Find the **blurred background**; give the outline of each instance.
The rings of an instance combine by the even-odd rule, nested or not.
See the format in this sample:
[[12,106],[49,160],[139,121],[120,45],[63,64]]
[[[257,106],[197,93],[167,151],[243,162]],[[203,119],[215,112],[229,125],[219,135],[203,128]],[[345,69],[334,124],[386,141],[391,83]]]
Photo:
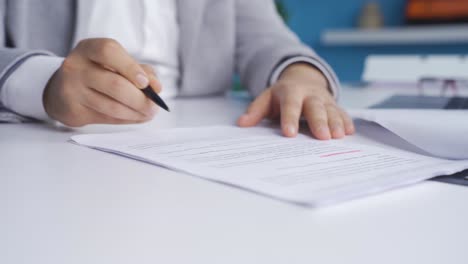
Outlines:
[[415,55],[440,54],[468,54],[468,21],[468,0],[377,0],[373,1],[365,0],[277,0],[278,8],[292,30],[296,32],[305,43],[312,47],[325,59],[331,64],[343,82],[350,83],[359,82],[362,76],[365,59],[369,54],[410,54]]

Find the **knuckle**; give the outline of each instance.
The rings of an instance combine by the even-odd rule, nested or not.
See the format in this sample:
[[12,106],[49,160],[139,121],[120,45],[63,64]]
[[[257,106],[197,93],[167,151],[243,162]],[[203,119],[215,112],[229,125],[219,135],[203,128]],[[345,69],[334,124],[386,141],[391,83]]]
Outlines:
[[116,91],[119,90],[114,88],[121,88],[126,86],[127,82],[121,77],[117,75],[114,75],[114,76],[110,78],[110,86],[113,88],[112,91]]
[[308,96],[305,100],[308,104],[315,105],[324,105],[325,103],[322,97],[316,96]]
[[120,45],[116,40],[112,39],[100,39],[97,45],[96,50],[97,55],[106,57],[111,56],[117,51]]

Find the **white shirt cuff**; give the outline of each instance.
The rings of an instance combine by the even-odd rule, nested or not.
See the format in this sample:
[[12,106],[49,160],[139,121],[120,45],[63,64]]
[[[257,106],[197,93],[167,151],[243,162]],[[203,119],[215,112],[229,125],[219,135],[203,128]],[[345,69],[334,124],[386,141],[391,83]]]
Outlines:
[[321,61],[314,59],[310,57],[302,56],[298,56],[289,59],[285,61],[278,66],[276,68],[271,76],[269,83],[269,87],[273,84],[278,81],[280,76],[285,69],[292,64],[302,62],[308,63],[315,67],[323,73],[326,78],[328,82],[330,91],[336,100],[339,94],[340,85],[338,81],[335,77],[334,73],[332,73],[325,67]]
[[63,58],[50,56],[33,56],[22,63],[8,78],[2,87],[0,95],[4,106],[12,111],[21,115],[34,118],[40,120],[48,120],[50,119],[45,110],[43,103],[43,92],[49,80],[60,67],[63,61]]

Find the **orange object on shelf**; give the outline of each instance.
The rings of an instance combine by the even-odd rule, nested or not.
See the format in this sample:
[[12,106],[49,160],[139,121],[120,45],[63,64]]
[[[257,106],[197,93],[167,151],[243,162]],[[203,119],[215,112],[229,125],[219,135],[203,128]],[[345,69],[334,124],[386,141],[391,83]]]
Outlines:
[[461,22],[468,22],[468,0],[408,0],[406,11],[406,18],[409,23],[415,24],[438,23]]

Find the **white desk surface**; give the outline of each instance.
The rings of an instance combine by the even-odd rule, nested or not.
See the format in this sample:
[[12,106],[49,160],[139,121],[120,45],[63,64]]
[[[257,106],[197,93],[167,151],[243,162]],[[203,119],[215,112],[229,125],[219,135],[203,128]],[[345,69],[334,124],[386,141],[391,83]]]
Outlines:
[[[440,183],[429,182],[321,209],[310,209],[278,201],[238,189],[166,170],[158,167],[67,143],[69,136],[79,133],[122,131],[134,127],[93,126],[74,131],[60,131],[38,124],[0,124],[0,264],[32,263],[36,264],[131,263],[345,263],[467,263],[466,250],[468,243],[468,188]],[[153,123],[144,125],[159,128],[170,127],[233,124],[237,116],[243,112],[246,102],[218,98],[178,100],[170,103],[174,112],[160,114]],[[346,106],[359,107],[377,98],[371,91],[345,89],[342,95]]]

